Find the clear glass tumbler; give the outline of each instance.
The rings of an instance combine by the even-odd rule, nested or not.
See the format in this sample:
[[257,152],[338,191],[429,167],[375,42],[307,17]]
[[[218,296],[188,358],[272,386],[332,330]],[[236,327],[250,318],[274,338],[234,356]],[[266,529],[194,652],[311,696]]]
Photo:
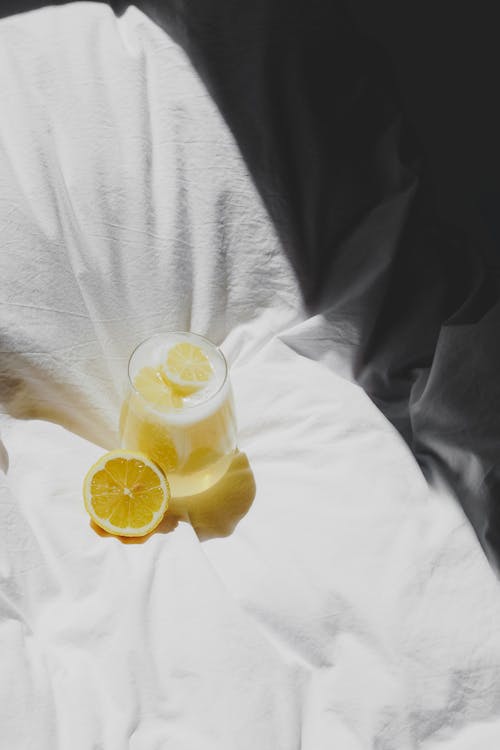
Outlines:
[[227,363],[221,350],[206,338],[189,332],[168,332],[154,335],[142,342],[131,354],[128,369],[128,389],[120,414],[120,434],[122,448],[144,452],[163,469],[167,476],[173,496],[181,497],[200,493],[216,483],[226,473],[237,449],[236,442],[237,437],[234,404]]

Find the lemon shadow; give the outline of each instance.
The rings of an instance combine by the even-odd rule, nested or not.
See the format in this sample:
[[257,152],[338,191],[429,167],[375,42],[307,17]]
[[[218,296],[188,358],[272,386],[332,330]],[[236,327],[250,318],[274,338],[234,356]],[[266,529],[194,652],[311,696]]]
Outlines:
[[[253,472],[245,453],[237,452],[234,457],[227,471],[219,481],[207,490],[194,495],[172,498],[168,515],[172,514],[177,519],[191,524],[200,541],[228,536],[232,533],[239,522],[247,513],[251,506],[256,494],[256,486]],[[163,532],[160,525],[156,530]]]
[[171,498],[169,508],[159,525],[150,533],[141,537],[129,537],[113,535],[102,529],[90,519],[90,526],[99,536],[117,538],[124,544],[143,544],[153,535],[159,533],[166,534],[172,532],[181,520],[191,524],[200,541],[229,536],[248,511],[255,497],[256,487],[254,476],[247,457],[245,453],[236,453],[227,471],[219,481],[204,492],[184,497]]
[[109,537],[115,539],[117,539],[124,544],[143,544],[152,536],[159,531],[164,534],[169,533],[175,529],[178,525],[179,519],[167,512],[158,526],[148,534],[140,537],[126,536],[121,536],[110,533],[100,527],[91,519],[89,525],[96,534],[102,537]]

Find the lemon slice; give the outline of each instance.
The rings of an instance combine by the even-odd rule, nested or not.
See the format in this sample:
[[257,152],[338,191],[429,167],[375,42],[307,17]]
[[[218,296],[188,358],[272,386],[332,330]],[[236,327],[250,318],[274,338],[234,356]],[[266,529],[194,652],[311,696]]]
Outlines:
[[163,411],[168,411],[182,406],[182,397],[165,378],[159,370],[150,366],[146,366],[139,371],[134,380],[134,387],[143,397],[147,401],[158,410]]
[[101,457],[89,470],[83,483],[83,493],[86,510],[97,525],[108,532],[122,536],[143,536],[151,532],[161,521],[167,509],[170,496],[168,481],[159,468],[144,453],[122,450],[114,450]]
[[210,380],[214,373],[212,366],[208,358],[201,348],[186,341],[174,345],[169,351],[161,372],[179,395],[188,395],[205,386]]
[[178,453],[174,442],[165,426],[156,422],[148,420],[140,420],[136,427],[135,438],[135,448],[139,451],[144,453],[157,465],[166,473],[176,471],[180,462]]

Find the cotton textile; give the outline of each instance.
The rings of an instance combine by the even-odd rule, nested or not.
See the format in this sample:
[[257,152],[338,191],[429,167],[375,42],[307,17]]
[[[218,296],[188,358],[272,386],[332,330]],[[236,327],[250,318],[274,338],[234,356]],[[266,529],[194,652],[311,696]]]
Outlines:
[[[305,313],[295,277],[227,127],[184,53],[162,30],[132,6],[119,20],[105,5],[80,3],[13,17],[0,23],[0,397],[1,405],[0,548],[0,748],[46,750],[150,750],[171,747],[177,750],[309,750],[382,748],[386,750],[496,750],[499,741],[500,601],[496,580],[458,503],[444,485],[428,486],[404,441],[352,379],[348,356],[357,343],[351,327]],[[129,352],[147,335],[168,329],[193,330],[220,344],[230,363],[239,427],[239,448],[248,458],[257,491],[236,509],[205,509],[192,524],[171,522],[140,545],[100,535],[90,526],[81,495],[82,476],[97,457],[117,444],[116,432]]]

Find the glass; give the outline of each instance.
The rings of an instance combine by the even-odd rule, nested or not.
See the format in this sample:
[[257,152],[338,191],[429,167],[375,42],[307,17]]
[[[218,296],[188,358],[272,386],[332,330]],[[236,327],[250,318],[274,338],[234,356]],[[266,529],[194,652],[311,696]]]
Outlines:
[[[128,389],[120,414],[120,435],[122,448],[144,452],[165,471],[174,498],[200,493],[219,481],[229,468],[236,451],[236,424],[233,398],[226,360],[220,349],[204,337],[189,332],[169,332],[151,336],[139,345],[131,355],[128,368]],[[164,369],[170,352],[179,344],[192,345],[209,361],[211,375],[207,383],[196,389],[182,387],[186,381],[174,382],[168,379],[169,371]]]

